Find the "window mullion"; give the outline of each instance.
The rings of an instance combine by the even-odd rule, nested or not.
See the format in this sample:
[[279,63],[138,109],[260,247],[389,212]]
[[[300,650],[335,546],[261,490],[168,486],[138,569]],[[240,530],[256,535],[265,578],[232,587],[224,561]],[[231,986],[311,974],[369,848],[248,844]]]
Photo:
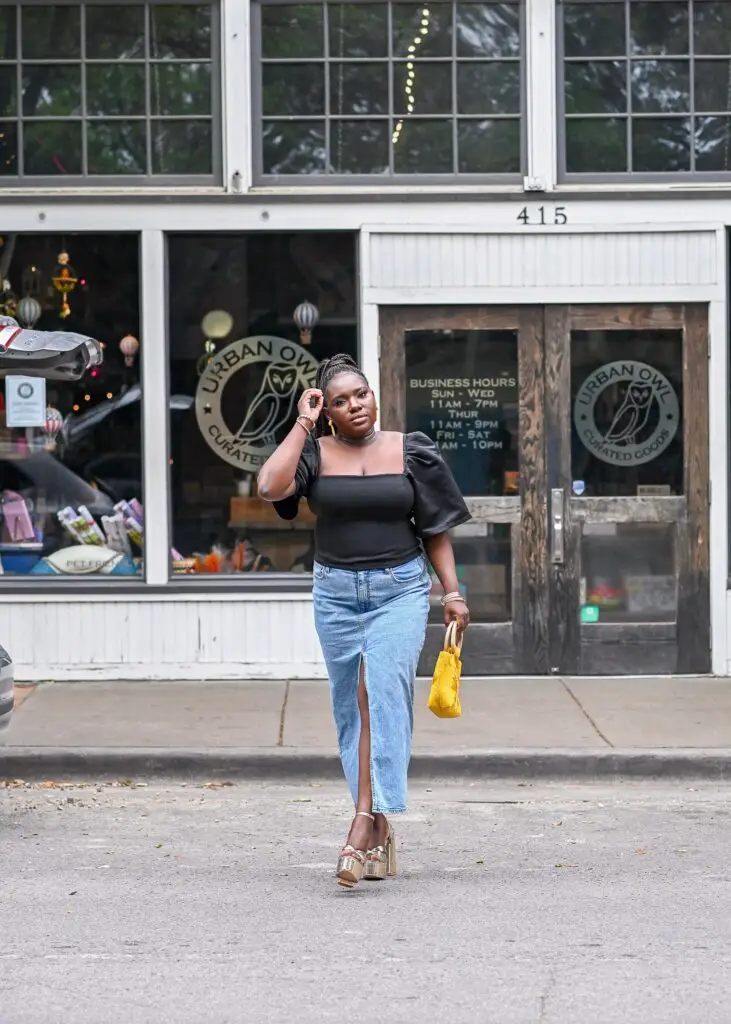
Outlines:
[[525,100],[524,112],[526,144],[526,173],[532,187],[537,187],[544,191],[553,191],[557,180],[557,138],[558,134],[556,90],[556,17],[555,0],[526,0],[523,39],[521,58],[524,66]]

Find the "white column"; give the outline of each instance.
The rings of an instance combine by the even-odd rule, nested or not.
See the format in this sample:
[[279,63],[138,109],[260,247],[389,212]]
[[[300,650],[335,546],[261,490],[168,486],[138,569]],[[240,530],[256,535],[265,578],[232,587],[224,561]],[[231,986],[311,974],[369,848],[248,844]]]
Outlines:
[[557,121],[556,0],[526,0],[525,46],[526,76],[527,172],[526,189],[552,192],[557,182]]
[[377,305],[364,303],[364,290],[369,286],[370,234],[367,229],[361,229],[358,239],[357,268],[358,281],[359,337],[359,363],[371,386],[378,402],[380,398],[380,349],[378,309]]
[[169,429],[168,404],[166,257],[164,232],[155,230],[144,230],[141,236],[141,287],[142,305],[140,350],[143,396],[142,406],[143,424],[143,463],[145,526],[144,556],[146,581],[150,584],[167,584],[169,576],[169,494],[168,433]]
[[724,226],[717,231],[717,279],[720,285],[718,297],[709,305],[709,437],[710,518],[710,594],[711,618],[712,672],[718,675],[727,675],[729,656],[729,622],[731,618],[731,593],[727,588],[729,561],[728,442],[729,369],[727,348],[728,302],[725,291],[728,271],[726,230]]
[[223,184],[227,191],[244,192],[251,188],[252,176],[251,117],[251,75],[250,8],[249,0],[221,0],[222,117],[223,171]]

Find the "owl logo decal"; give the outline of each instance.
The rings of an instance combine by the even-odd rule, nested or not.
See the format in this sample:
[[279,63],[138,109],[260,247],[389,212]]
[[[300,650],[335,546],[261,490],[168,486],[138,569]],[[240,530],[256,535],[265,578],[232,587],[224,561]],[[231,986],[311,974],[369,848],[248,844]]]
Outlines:
[[637,465],[647,463],[658,457],[673,442],[680,424],[680,408],[677,394],[672,384],[663,373],[648,364],[634,360],[624,360],[606,364],[593,371],[580,385],[574,403],[574,425],[580,439],[593,455],[604,462],[620,465]]
[[[197,419],[202,435],[211,448],[225,461],[249,472],[255,473],[291,427],[296,415],[296,402],[303,389],[313,386],[318,363],[307,349],[284,339],[268,336],[256,336],[234,342],[219,352],[200,377],[195,402]],[[224,392],[235,378],[235,385],[224,399]]]

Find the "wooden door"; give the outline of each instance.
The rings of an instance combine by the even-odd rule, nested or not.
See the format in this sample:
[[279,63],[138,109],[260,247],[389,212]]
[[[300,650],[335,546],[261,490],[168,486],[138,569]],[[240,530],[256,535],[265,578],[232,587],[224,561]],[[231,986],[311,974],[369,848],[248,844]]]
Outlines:
[[[547,548],[544,433],[543,314],[541,307],[507,308],[484,307],[412,307],[380,309],[381,422],[384,429],[422,430],[438,442],[457,479],[473,515],[472,522],[453,531],[460,583],[469,599],[473,624],[464,652],[465,674],[543,673],[549,671]],[[435,583],[431,615],[420,672],[430,675],[443,638],[440,590]]]
[[547,492],[549,507],[549,628],[551,672],[607,675],[709,672],[710,668],[708,413],[708,307],[686,306],[591,306],[547,307],[545,313],[545,407]]
[[[453,532],[460,582],[469,600],[473,622],[464,653],[465,674],[631,674],[709,671],[707,313],[705,306],[668,307],[394,307],[380,309],[381,421],[385,429],[422,430],[436,440],[453,470],[473,514],[473,521]],[[420,672],[430,674],[443,635],[437,585]]]

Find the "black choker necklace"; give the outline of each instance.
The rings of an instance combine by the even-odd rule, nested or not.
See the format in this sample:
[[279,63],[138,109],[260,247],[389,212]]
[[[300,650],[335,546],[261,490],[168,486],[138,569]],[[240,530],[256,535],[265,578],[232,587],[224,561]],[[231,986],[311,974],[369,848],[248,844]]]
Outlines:
[[350,438],[336,432],[335,436],[336,440],[343,444],[351,446],[366,446],[371,444],[377,439],[377,434],[374,428],[370,429],[369,433],[360,438]]

